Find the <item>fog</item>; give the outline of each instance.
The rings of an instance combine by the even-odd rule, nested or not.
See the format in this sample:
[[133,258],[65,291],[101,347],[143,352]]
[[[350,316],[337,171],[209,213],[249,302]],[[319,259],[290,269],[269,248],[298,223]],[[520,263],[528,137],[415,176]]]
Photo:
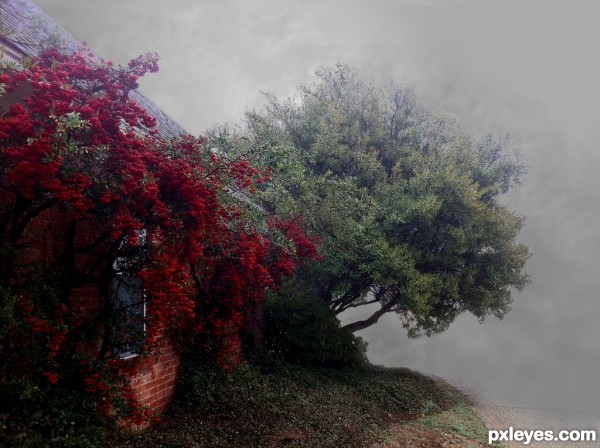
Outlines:
[[391,314],[360,334],[368,340],[370,361],[378,364],[404,366],[454,379],[515,405],[554,409],[591,410],[600,402],[600,353],[599,248],[600,189],[596,185],[600,168],[598,145],[600,134],[600,61],[598,57],[600,4],[594,1],[508,0],[301,1],[223,0],[218,2],[135,0],[122,1],[38,0],[38,4],[79,39],[85,41],[103,57],[122,63],[142,52],[155,51],[162,56],[161,71],[142,82],[142,91],[188,131],[197,134],[216,123],[239,121],[245,109],[262,105],[261,90],[287,97],[320,66],[341,62],[354,66],[368,78],[415,84],[422,100],[431,107],[452,113],[472,135],[511,133],[511,144],[521,149],[530,171],[526,184],[507,195],[503,202],[529,217],[520,239],[534,252],[526,268],[535,281],[522,292],[514,294],[513,309],[502,322],[492,318],[481,324],[470,315],[461,316],[447,332],[430,338],[409,340],[396,317]]

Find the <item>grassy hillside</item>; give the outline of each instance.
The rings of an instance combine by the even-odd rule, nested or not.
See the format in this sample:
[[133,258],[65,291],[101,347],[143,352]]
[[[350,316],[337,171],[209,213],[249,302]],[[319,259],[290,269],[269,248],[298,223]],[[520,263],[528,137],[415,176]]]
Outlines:
[[[416,446],[461,446],[485,446],[486,432],[482,422],[470,408],[465,397],[450,386],[408,369],[370,366],[360,370],[341,370],[303,367],[282,363],[262,372],[257,368],[246,364],[231,375],[199,366],[186,367],[176,403],[160,424],[144,432],[112,434],[105,442],[105,447],[170,448],[217,447],[229,448],[268,447],[342,447],[352,448]],[[410,445],[401,444],[404,438]]]

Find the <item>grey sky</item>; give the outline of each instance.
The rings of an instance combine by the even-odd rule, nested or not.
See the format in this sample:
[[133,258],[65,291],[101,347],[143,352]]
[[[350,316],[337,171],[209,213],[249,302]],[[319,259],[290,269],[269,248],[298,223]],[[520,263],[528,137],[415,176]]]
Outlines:
[[527,267],[536,282],[515,297],[513,310],[503,322],[491,319],[481,326],[470,316],[461,317],[447,333],[428,339],[408,341],[393,315],[363,333],[370,342],[370,356],[375,363],[407,366],[455,378],[499,393],[512,402],[558,407],[582,407],[599,403],[600,349],[599,252],[600,190],[597,185],[600,162],[598,150],[600,123],[600,62],[598,58],[600,3],[592,0],[389,0],[369,1],[231,0],[211,1],[183,0],[167,2],[152,0],[37,0],[51,16],[104,57],[122,63],[144,51],[156,51],[162,56],[161,71],[142,82],[142,91],[190,132],[198,134],[215,123],[238,122],[244,109],[261,105],[261,90],[288,97],[299,82],[308,80],[317,67],[342,62],[358,68],[367,78],[415,83],[423,101],[432,107],[453,113],[471,134],[511,132],[513,145],[521,148],[530,167],[529,181],[506,198],[506,202],[530,218],[521,238],[535,253]]

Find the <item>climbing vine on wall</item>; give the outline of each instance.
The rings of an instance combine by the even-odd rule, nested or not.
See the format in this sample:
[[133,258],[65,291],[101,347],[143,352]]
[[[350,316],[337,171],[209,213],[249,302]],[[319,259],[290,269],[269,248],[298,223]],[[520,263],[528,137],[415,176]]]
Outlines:
[[[298,260],[317,257],[317,241],[307,236],[297,224],[263,219],[258,213],[250,220],[232,197],[231,191],[241,192],[249,202],[258,185],[269,181],[270,169],[258,170],[242,158],[230,159],[207,148],[204,139],[185,135],[167,142],[157,138],[154,118],[128,96],[143,75],[158,71],[156,54],[142,55],[123,67],[101,60],[84,47],[72,54],[49,48],[17,69],[8,68],[0,72],[0,90],[21,97],[0,114],[0,308],[4,379],[23,374],[44,387],[55,387],[79,374],[83,390],[97,397],[103,411],[112,416],[123,402],[135,423],[145,418],[126,383],[117,380],[125,367],[113,352],[119,335],[113,322],[119,317],[110,284],[116,273],[141,280],[147,309],[142,354],[157,350],[164,335],[175,329],[218,337],[229,331],[228,343],[219,345],[215,361],[228,368],[229,352],[236,349],[247,312],[262,302],[266,288],[277,288],[282,276],[292,275]],[[99,304],[93,313],[80,303],[81,290],[92,285],[99,291]]]

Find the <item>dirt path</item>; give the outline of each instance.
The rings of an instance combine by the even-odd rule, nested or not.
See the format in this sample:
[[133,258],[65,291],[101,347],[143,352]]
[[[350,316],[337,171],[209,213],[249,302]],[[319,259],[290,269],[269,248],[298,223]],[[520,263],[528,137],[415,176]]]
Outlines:
[[385,441],[378,442],[373,444],[368,448],[485,448],[487,445],[480,444],[466,438],[454,432],[442,432],[424,428],[408,424],[401,424],[389,427],[390,435]]
[[[481,392],[470,389],[454,382],[438,378],[449,383],[465,392],[471,400],[473,409],[477,412],[490,430],[507,431],[511,426],[515,430],[530,430],[552,431],[556,434],[563,430],[596,430],[597,442],[553,441],[539,441],[531,440],[528,444],[523,441],[509,441],[503,440],[499,443],[506,448],[521,448],[525,447],[542,448],[584,448],[593,447],[600,448],[600,415],[587,414],[570,411],[551,411],[512,406],[503,404]],[[392,426],[388,438],[372,445],[370,448],[448,448],[452,447],[471,448],[482,448],[490,445],[474,442],[454,432],[441,432],[425,428],[409,423],[405,423]]]
[[[522,408],[499,404],[487,399],[479,399],[474,406],[475,409],[484,421],[488,428],[505,431],[511,427],[515,430],[552,430],[555,435],[564,430],[587,430],[592,429],[596,430],[596,437],[600,437],[600,432],[597,431],[599,419],[593,424],[591,415],[575,415],[571,412],[552,412],[535,409]],[[600,447],[600,439],[595,442],[571,441],[532,441],[528,444],[515,441],[501,441],[503,445],[509,448],[537,447],[552,448],[577,448]]]

